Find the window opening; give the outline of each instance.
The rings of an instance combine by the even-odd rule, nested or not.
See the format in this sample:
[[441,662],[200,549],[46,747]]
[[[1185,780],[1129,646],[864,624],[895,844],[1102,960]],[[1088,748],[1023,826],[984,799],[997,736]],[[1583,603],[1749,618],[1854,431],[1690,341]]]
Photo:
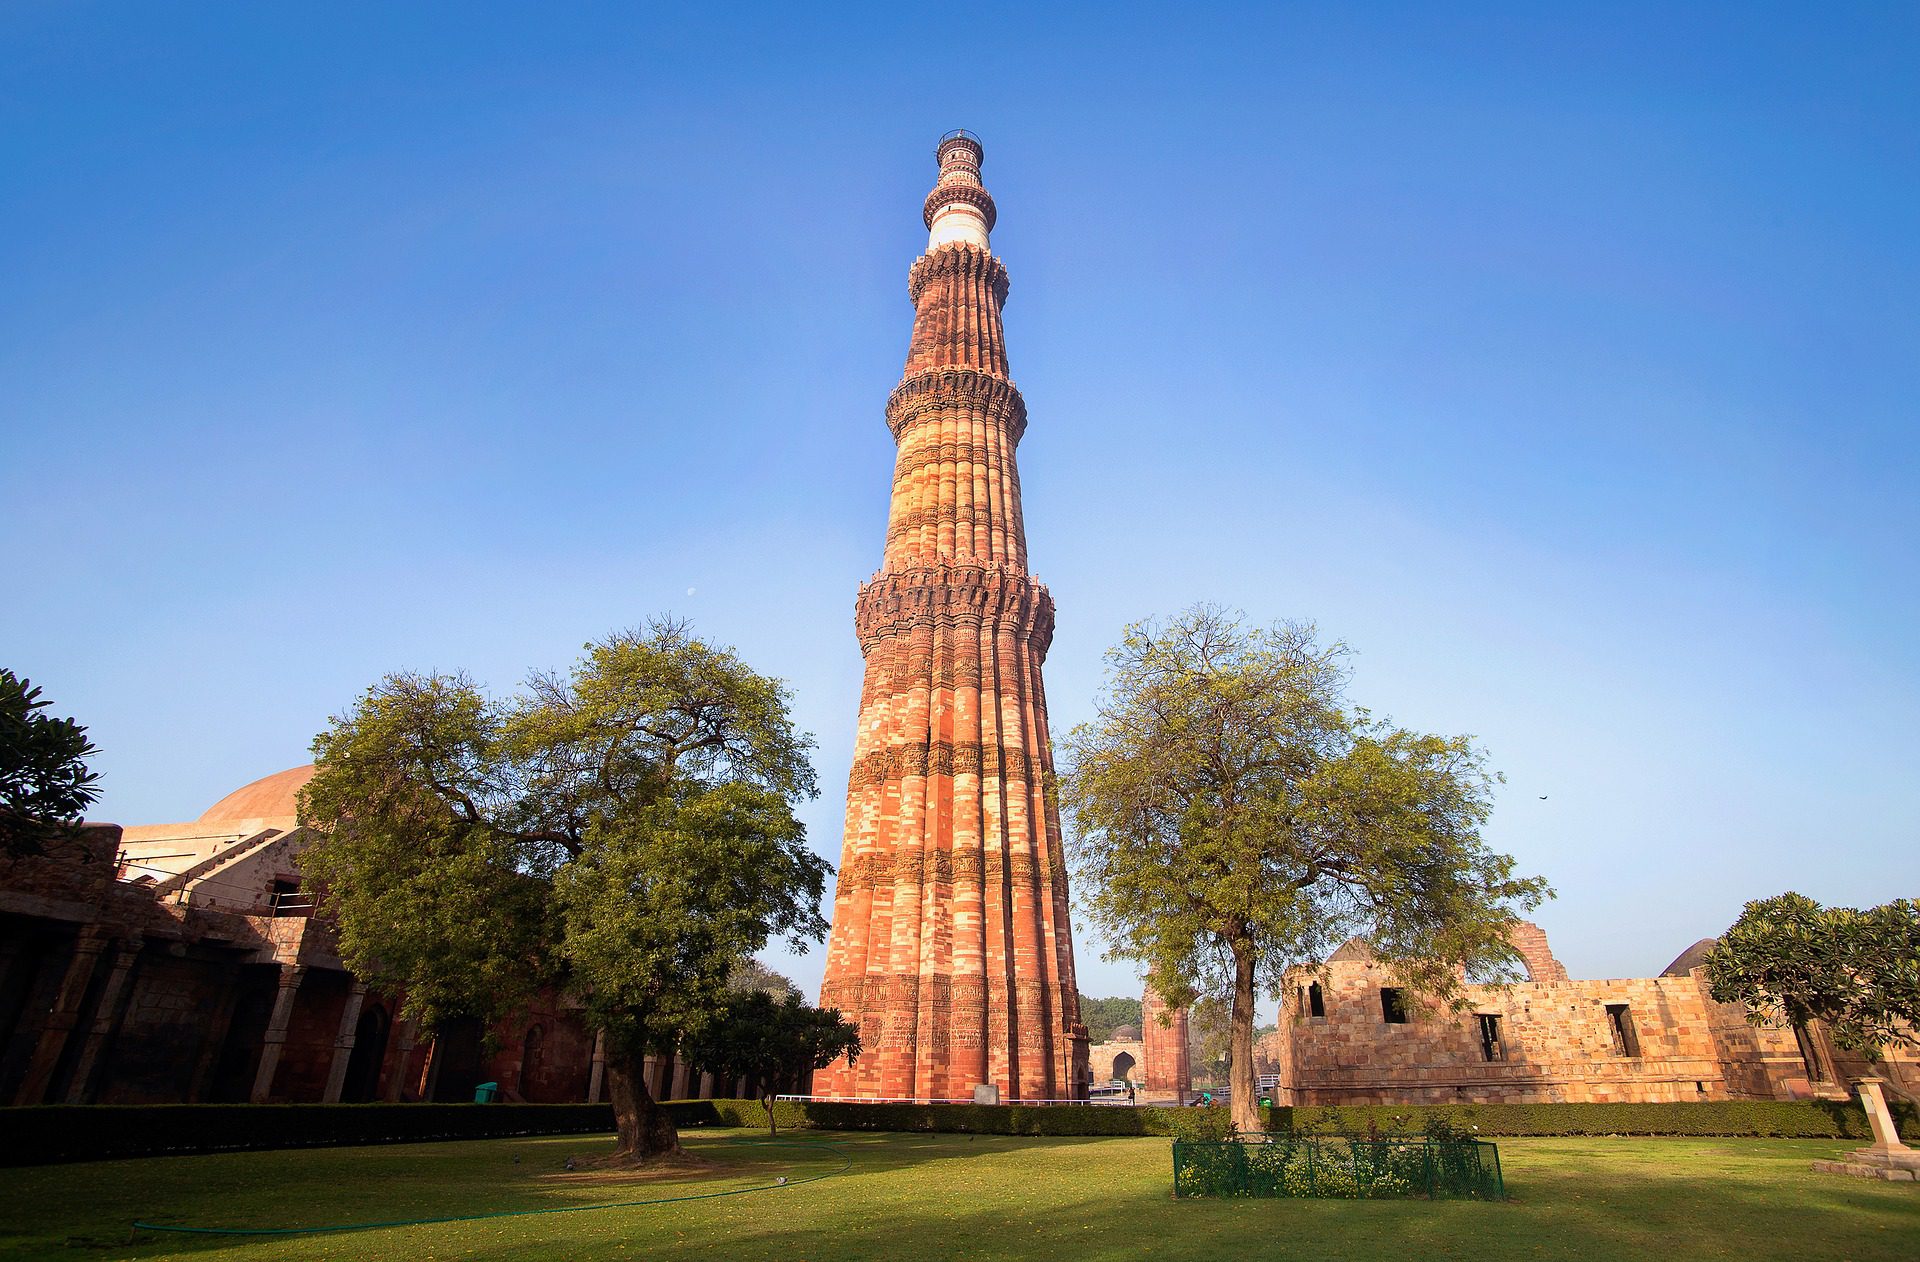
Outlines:
[[1407,1024],[1408,1016],[1400,988],[1383,987],[1380,992],[1383,1020],[1390,1024]]
[[1629,1005],[1623,1004],[1608,1004],[1605,1009],[1616,1054],[1628,1057],[1638,1057],[1641,1053],[1636,1030]]
[[1307,989],[1307,998],[1310,1015],[1317,1018],[1325,1016],[1325,1007],[1323,990],[1319,983],[1315,982],[1309,985]]
[[1490,1062],[1506,1060],[1506,1054],[1501,1029],[1501,1019],[1498,1015],[1486,1014],[1477,1014],[1476,1018],[1478,1026],[1480,1043],[1483,1059]]

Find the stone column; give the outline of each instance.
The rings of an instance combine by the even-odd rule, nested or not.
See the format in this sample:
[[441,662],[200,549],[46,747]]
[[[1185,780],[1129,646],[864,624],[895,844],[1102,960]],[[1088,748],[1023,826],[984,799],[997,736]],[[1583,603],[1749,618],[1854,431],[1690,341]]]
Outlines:
[[1870,1076],[1858,1079],[1859,1096],[1868,1118],[1875,1140],[1868,1151],[1887,1152],[1914,1152],[1900,1139],[1895,1121],[1886,1102],[1883,1091],[1884,1079]]
[[417,1041],[418,1021],[408,1017],[399,1024],[393,1067],[388,1076],[383,1097],[387,1102],[399,1102],[404,1092],[406,1074],[412,1051]]
[[59,989],[37,1041],[14,1101],[18,1105],[38,1104],[42,1102],[74,1026],[100,954],[106,945],[105,936],[88,929],[77,938]]
[[430,1040],[417,1091],[422,1101],[429,1102],[434,1100],[437,1088],[437,1083],[442,1061],[442,1050],[436,1033]]
[[265,1103],[269,1098],[282,1053],[299,988],[305,976],[306,965],[282,965],[278,991],[263,1040],[263,1045],[254,1082],[249,1097],[251,1103]]
[[606,1059],[605,1036],[603,1032],[596,1032],[592,1053],[590,1075],[587,1097],[587,1103],[598,1103],[601,1099],[604,1083]]
[[698,1093],[698,1099],[713,1099],[715,1085],[714,1076],[711,1072],[703,1072],[700,1077]]
[[128,977],[139,957],[141,942],[137,939],[120,945],[98,1003],[64,1101],[69,1104],[86,1103],[88,1096],[88,1085],[99,1056],[111,1033],[121,1018],[126,1001],[131,999],[131,989],[125,987]]
[[340,1101],[351,1056],[357,1037],[357,1024],[367,988],[365,982],[355,981],[345,1003],[336,1036],[329,1074],[322,1099],[322,1103],[336,1103]]
[[692,1067],[685,1062],[676,1058],[669,1098],[679,1099],[688,1098],[692,1075]]

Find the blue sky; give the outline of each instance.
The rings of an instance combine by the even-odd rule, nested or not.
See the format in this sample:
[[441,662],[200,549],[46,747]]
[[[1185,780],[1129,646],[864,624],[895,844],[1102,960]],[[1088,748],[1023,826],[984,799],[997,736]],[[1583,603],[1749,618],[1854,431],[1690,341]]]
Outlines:
[[[584,640],[670,609],[791,683],[827,790],[805,813],[816,847],[835,860],[860,671],[851,600],[880,559],[892,451],[880,407],[899,374],[912,315],[903,288],[942,130],[979,132],[1012,284],[1007,335],[1033,420],[1020,454],[1033,563],[1060,605],[1047,685],[1057,732],[1086,716],[1121,624],[1209,598],[1266,618],[1309,617],[1356,648],[1354,698],[1411,726],[1478,735],[1507,777],[1489,838],[1560,891],[1538,917],[1575,976],[1645,976],[1756,898],[1792,888],[1829,902],[1876,903],[1920,888],[1920,508],[1920,12],[1903,6],[1344,6],[1000,8],[571,5],[13,4],[0,21],[0,542],[9,561],[0,655],[93,729],[105,778],[99,817],[132,824],[190,818],[235,785],[302,761],[312,733],[386,670],[465,668],[497,688],[571,660]],[[1081,933],[1083,989],[1116,994],[1135,983]],[[772,959],[811,986],[821,953]]]

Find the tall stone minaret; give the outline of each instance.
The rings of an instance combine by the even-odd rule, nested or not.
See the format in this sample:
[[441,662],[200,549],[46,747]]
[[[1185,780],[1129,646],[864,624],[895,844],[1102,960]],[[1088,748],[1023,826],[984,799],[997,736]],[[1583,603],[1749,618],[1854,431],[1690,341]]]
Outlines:
[[1052,597],[1028,572],[1015,449],[1026,425],[1025,405],[1008,375],[1001,316],[1008,272],[988,247],[996,206],[979,179],[983,148],[971,134],[956,131],[938,145],[939,178],[923,209],[930,245],[908,274],[916,316],[903,379],[887,401],[886,419],[898,447],[883,564],[858,595],[855,619],[865,670],[833,924],[821,1000],[859,1023],[865,1050],[853,1068],[840,1061],[814,1078],[817,1096],[965,1099],[979,1083],[998,1085],[1003,1099],[1081,1098],[1087,1081],[1085,1028],[1080,1021],[1059,820],[1046,791],[1052,757],[1041,669],[1055,627]]

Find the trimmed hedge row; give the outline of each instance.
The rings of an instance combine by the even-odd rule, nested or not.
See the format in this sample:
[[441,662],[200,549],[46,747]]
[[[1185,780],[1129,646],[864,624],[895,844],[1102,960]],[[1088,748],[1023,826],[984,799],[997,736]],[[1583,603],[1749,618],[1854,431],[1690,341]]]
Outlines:
[[[1167,1136],[1181,1138],[1218,1137],[1230,1129],[1225,1109],[1080,1105],[875,1104],[779,1101],[774,1104],[774,1117],[780,1128],[914,1132],[942,1132],[1036,1136]],[[764,1127],[769,1123],[765,1106],[759,1101],[722,1099],[678,1102],[670,1106],[678,1126],[716,1125]]]
[[0,1165],[26,1165],[193,1153],[606,1132],[615,1128],[610,1104],[564,1104],[378,1103],[374,1104],[243,1104],[38,1106],[0,1109]]
[[[1500,1104],[1421,1106],[1292,1106],[1262,1110],[1267,1130],[1421,1132],[1432,1118],[1488,1136],[1700,1136],[1871,1139],[1871,1128],[1859,1104],[1818,1101],[1716,1101],[1661,1104],[1605,1103]],[[1208,1139],[1230,1129],[1225,1108],[1135,1107],[1078,1105],[909,1105],[779,1101],[774,1113],[780,1128],[942,1132],[1044,1136],[1104,1136],[1137,1135]],[[766,1110],[757,1100],[683,1101],[672,1106],[678,1125],[766,1126]],[[1920,1140],[1920,1117],[1910,1105],[1894,1108],[1902,1136]]]
[[[610,1104],[498,1104],[464,1104],[44,1106],[0,1109],[0,1165],[24,1165],[193,1153],[611,1132],[615,1123]],[[1262,1111],[1269,1130],[1420,1132],[1435,1118],[1486,1136],[1719,1136],[1867,1140],[1871,1129],[1856,1103],[1722,1101],[1666,1104],[1502,1104],[1419,1106],[1280,1107]],[[930,1132],[1033,1136],[1156,1136],[1188,1139],[1215,1138],[1230,1129],[1226,1109],[1076,1105],[912,1105],[780,1101],[773,1107],[781,1129]],[[768,1115],[759,1100],[724,1099],[671,1102],[667,1106],[678,1126],[765,1127]],[[1920,1117],[1910,1105],[1894,1108],[1903,1137],[1920,1141]]]

